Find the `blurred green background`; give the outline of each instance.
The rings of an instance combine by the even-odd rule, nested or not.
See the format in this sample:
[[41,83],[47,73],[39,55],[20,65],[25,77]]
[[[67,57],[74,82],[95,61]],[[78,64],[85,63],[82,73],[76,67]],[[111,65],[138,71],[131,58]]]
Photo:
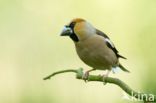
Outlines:
[[[156,72],[156,43],[155,45],[156,37],[156,0],[88,0],[0,0],[0,103],[129,103],[133,102],[122,98],[124,93],[119,87],[110,84],[104,85],[101,83],[96,82],[84,83],[84,81],[76,80],[74,74],[65,74],[57,76],[48,81],[42,81],[43,77],[55,71],[63,69],[77,68],[82,67],[86,70],[91,68],[87,66],[78,58],[75,51],[73,42],[68,38],[59,37],[59,35],[64,25],[68,23],[72,19],[78,17],[84,18],[97,28],[109,35],[121,54],[128,58],[127,60],[120,60],[125,67],[131,71],[130,75],[121,71],[117,74],[112,74],[109,76],[117,77],[124,81],[136,91],[156,94],[156,82],[155,78]],[[99,73],[95,72],[92,74],[104,73],[101,71]]]

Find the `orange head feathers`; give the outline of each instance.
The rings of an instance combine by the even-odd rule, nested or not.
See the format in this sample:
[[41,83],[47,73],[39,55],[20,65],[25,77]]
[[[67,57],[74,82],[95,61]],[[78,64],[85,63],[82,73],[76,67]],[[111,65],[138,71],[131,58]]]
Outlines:
[[70,21],[72,22],[78,23],[81,22],[85,22],[85,20],[81,18],[74,18],[74,19]]
[[61,36],[70,36],[71,39],[75,42],[77,42],[85,39],[89,36],[93,34],[95,34],[95,28],[89,23],[83,19],[79,18],[76,18],[72,20],[69,24],[65,26],[61,34]]

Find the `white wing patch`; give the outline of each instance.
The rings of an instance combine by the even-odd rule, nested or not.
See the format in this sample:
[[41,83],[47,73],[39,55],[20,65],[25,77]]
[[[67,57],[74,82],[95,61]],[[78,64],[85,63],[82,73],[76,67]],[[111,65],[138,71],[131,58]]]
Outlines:
[[118,67],[112,67],[112,71],[114,74],[119,72],[120,70],[121,72],[121,68],[117,66]]
[[112,43],[108,38],[105,38],[105,41],[109,43],[113,48],[115,48],[114,43],[113,45],[113,41]]

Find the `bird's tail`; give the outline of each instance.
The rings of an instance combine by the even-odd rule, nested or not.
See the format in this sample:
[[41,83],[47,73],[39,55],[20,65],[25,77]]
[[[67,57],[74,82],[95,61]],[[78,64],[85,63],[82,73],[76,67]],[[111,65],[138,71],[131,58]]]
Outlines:
[[119,63],[119,67],[124,71],[129,73],[131,71],[128,70],[123,66]]

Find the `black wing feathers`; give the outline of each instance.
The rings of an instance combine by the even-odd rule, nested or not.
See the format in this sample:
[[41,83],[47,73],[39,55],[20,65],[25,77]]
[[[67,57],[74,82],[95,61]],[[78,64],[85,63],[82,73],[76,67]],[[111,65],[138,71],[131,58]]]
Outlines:
[[96,34],[97,34],[109,39],[109,38],[106,34],[101,31],[97,29],[96,30]]
[[[106,42],[106,44],[109,48],[113,50],[117,57],[120,58],[126,59],[126,58],[118,54],[118,51],[113,44],[109,43],[111,42],[108,36],[104,33],[101,31],[97,29],[96,30],[96,34],[97,34],[104,37],[106,40],[107,38]],[[108,39],[110,42],[107,41]]]

